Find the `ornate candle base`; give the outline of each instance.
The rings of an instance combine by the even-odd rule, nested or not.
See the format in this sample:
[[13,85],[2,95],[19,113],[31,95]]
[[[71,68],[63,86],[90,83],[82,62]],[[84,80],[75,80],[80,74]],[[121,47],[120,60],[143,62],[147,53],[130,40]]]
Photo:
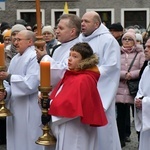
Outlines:
[[43,51],[43,48],[46,42],[43,40],[43,36],[36,36],[36,40],[34,44],[35,46],[36,47],[42,51]]
[[36,142],[36,144],[48,146],[50,145],[54,145],[56,143],[56,139],[55,138],[52,134],[52,133],[51,129],[50,129],[48,124],[47,124],[42,128],[43,132],[43,135],[40,137],[39,138]]
[[5,101],[3,99],[0,103],[1,108],[0,109],[0,117],[5,117],[13,115],[12,114],[5,106]]
[[[6,101],[2,100],[0,102],[0,117],[4,117],[11,116],[12,115],[10,111],[5,107],[5,102]],[[3,80],[0,80],[0,91],[4,92],[5,89],[3,84]],[[0,71],[4,71],[5,69],[5,67],[4,66],[0,66]]]
[[[42,129],[43,131],[43,135],[39,137],[37,141],[36,140],[36,144],[48,146],[50,145],[54,145],[56,142],[56,140],[54,136],[53,135],[48,123],[44,125]],[[51,87],[39,87],[39,89],[41,92],[43,98],[42,111],[42,115],[47,115],[48,113],[48,109],[46,105],[47,105],[48,101],[48,94],[51,90]]]

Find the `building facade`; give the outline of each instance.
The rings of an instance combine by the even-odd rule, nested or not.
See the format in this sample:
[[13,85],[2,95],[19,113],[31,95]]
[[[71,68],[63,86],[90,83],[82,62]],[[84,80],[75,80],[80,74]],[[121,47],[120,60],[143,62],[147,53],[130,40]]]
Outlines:
[[[100,14],[102,21],[106,23],[106,27],[115,22],[119,22],[121,23],[123,27],[126,27],[134,25],[138,25],[142,28],[146,28],[149,26],[150,16],[150,7],[149,9],[150,4],[148,0],[129,0],[125,1],[121,0],[107,0],[109,1],[101,0],[67,0],[68,3],[69,13],[74,13],[78,15],[80,17],[87,11],[93,10],[98,12]],[[12,26],[16,20],[19,19],[24,19],[29,25],[33,26],[36,22],[36,0],[2,0],[5,1],[5,10],[0,10],[0,22],[4,21],[10,23]],[[49,24],[50,25],[55,26],[59,17],[63,12],[64,4],[65,0],[40,0],[41,16],[41,20],[43,25]]]

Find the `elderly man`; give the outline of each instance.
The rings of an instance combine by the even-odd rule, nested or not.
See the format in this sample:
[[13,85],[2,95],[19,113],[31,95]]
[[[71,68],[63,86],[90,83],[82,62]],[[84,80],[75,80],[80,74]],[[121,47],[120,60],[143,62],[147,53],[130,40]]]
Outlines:
[[115,39],[111,34],[107,28],[101,23],[101,20],[99,14],[93,11],[89,12],[86,12],[83,16],[81,22],[81,28],[82,32],[79,38],[80,38],[81,41],[88,42],[92,48],[94,52],[98,55],[100,60],[98,65],[99,69],[101,75],[98,82],[98,89],[101,96],[102,102],[107,116],[108,122],[106,126],[98,128],[99,138],[99,149],[106,150],[121,150],[121,148],[118,133],[116,122],[115,109],[115,98],[118,87],[120,75],[120,49],[119,45]]
[[15,40],[16,49],[18,53],[13,57],[8,68],[8,72],[3,72],[5,71],[0,72],[0,79],[5,80],[4,85],[6,89],[4,93],[0,92],[0,100],[5,99],[8,107],[13,115],[7,118],[7,150],[42,150],[42,146],[35,144],[35,142],[42,133],[40,128],[41,120],[41,111],[39,107],[37,99],[38,97],[38,91],[39,81],[38,77],[39,71],[39,64],[37,63],[35,47],[34,46],[35,37],[33,31],[23,30],[16,35]]
[[142,73],[141,79],[139,84],[139,88],[137,94],[135,98],[135,126],[137,131],[140,131],[140,137],[139,150],[149,150],[150,144],[150,117],[149,119],[150,113],[149,109],[150,107],[150,79],[149,81],[150,73],[150,39],[148,39],[145,45],[145,57],[148,62],[148,64],[144,70],[143,75]]

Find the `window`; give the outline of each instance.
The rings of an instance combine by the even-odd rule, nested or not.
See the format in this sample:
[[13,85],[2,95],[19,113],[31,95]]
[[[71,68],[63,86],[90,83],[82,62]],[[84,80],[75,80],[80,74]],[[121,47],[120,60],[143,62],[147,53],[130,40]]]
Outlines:
[[[55,27],[57,25],[57,21],[59,18],[63,13],[63,9],[52,9],[51,12],[51,23],[52,27]],[[77,14],[75,15],[79,16],[79,9],[69,9],[69,13],[72,14]]]
[[129,27],[130,26],[138,25],[141,28],[145,28],[145,30],[148,26],[149,22],[149,9],[147,8],[137,8],[135,9],[122,9],[121,11],[121,15],[122,21],[121,19],[122,26],[123,24],[125,28]]
[[[54,1],[60,2],[61,1],[66,2],[66,0],[39,0],[41,1],[45,1],[49,2],[47,1],[56,2]],[[78,0],[67,0],[68,3],[69,1],[72,2],[76,2]],[[36,1],[34,0],[17,0],[20,1]]]
[[114,24],[114,9],[88,9],[85,11],[95,11],[100,15],[102,22],[104,22],[107,27],[109,27],[113,22]]
[[4,0],[0,0],[0,11],[3,10],[5,10],[5,1]]
[[[28,25],[32,26],[36,24],[36,10],[34,9],[21,9],[23,10],[19,9],[17,11],[17,19],[24,19],[28,24]],[[42,8],[41,10],[41,20],[42,24],[45,24],[45,12]]]

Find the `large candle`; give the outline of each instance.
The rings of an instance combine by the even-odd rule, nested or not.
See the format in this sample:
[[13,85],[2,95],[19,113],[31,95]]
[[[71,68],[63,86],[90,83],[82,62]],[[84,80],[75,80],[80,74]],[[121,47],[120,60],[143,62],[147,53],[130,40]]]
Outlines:
[[4,44],[0,44],[0,66],[5,66],[5,57],[4,48]]
[[40,64],[40,86],[43,87],[50,87],[50,62],[46,61],[41,61]]

